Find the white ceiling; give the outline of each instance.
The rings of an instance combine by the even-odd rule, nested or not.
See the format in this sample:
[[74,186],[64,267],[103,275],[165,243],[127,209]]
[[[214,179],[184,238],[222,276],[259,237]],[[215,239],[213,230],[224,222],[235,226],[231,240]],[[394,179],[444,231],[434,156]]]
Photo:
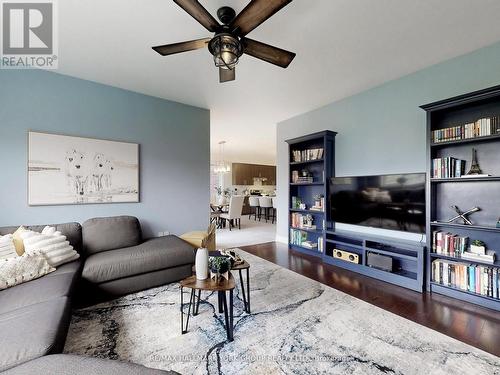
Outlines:
[[[500,0],[296,0],[249,34],[251,38],[295,52],[297,56],[287,70],[244,55],[238,65],[236,82],[218,84],[218,73],[207,50],[201,50],[165,57],[156,54],[150,47],[154,45],[170,43],[211,36],[206,30],[173,2],[166,0],[59,0],[59,72],[65,74],[201,107],[211,109],[212,149],[217,152],[217,141],[226,140],[226,157],[233,160],[269,163],[275,159],[275,126],[278,122],[428,66],[474,50],[500,40]],[[241,0],[200,0],[215,17],[217,7],[231,5],[238,12],[249,2]]]

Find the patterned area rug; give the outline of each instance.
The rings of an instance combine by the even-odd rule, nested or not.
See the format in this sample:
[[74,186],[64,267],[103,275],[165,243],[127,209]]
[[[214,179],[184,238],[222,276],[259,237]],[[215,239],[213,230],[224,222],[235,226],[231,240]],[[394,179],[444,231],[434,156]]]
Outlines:
[[[235,342],[227,342],[223,316],[218,315],[216,294],[203,294],[199,315],[190,319],[189,333],[182,335],[180,325],[180,291],[177,283],[130,295],[113,301],[74,311],[66,345],[65,352],[129,361],[156,368],[178,371],[182,374],[424,374],[500,374],[500,362],[499,358],[350,296],[238,249],[239,254],[251,264],[252,315],[244,314],[242,298],[238,290],[235,295]],[[185,291],[185,302],[190,295]]]

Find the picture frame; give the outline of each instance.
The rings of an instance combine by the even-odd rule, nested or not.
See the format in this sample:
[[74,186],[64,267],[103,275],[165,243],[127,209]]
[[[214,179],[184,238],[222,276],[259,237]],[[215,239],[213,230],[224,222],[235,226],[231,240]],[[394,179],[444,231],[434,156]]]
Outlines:
[[28,206],[96,204],[109,203],[138,203],[140,199],[140,177],[139,144],[137,143],[33,131],[29,130],[28,135],[28,157],[27,161],[28,199]]

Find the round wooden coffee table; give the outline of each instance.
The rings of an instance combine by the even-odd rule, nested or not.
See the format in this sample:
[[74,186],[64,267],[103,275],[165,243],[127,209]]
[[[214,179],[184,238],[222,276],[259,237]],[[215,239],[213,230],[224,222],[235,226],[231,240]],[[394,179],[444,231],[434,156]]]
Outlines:
[[[198,315],[201,293],[201,291],[218,291],[219,313],[224,313],[225,319],[225,323],[228,341],[233,341],[233,292],[235,288],[235,281],[230,271],[228,280],[222,278],[217,281],[214,279],[198,280],[195,275],[188,277],[180,282],[181,300],[180,313],[181,311],[181,333],[183,334],[187,333],[189,318],[191,314],[191,307],[193,311],[193,316]],[[186,323],[184,328],[183,295],[183,289],[188,287],[191,291]],[[229,313],[228,310],[228,305],[226,296],[226,292],[229,292]],[[196,296],[199,300],[195,303]],[[197,290],[199,295],[194,294]]]

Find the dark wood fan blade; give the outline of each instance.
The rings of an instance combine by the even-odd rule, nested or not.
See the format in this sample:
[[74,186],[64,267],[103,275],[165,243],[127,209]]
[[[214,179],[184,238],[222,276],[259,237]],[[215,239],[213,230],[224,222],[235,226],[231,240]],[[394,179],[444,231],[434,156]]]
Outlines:
[[214,32],[220,28],[220,25],[214,17],[196,0],[173,0],[177,4],[189,14],[194,18],[208,30]]
[[219,68],[219,75],[220,83],[222,83],[235,80],[235,68],[231,69],[232,70],[227,69]]
[[291,52],[275,47],[269,45],[261,42],[246,38],[242,38],[242,42],[244,50],[244,53],[257,58],[278,66],[285,68],[287,68],[296,55],[295,53]]
[[201,39],[183,42],[165,45],[153,47],[151,48],[163,56],[184,52],[204,48],[211,39],[210,37]]
[[236,17],[231,23],[230,26],[232,30],[236,30],[240,36],[244,36],[254,29],[292,1],[293,0],[252,0]]

